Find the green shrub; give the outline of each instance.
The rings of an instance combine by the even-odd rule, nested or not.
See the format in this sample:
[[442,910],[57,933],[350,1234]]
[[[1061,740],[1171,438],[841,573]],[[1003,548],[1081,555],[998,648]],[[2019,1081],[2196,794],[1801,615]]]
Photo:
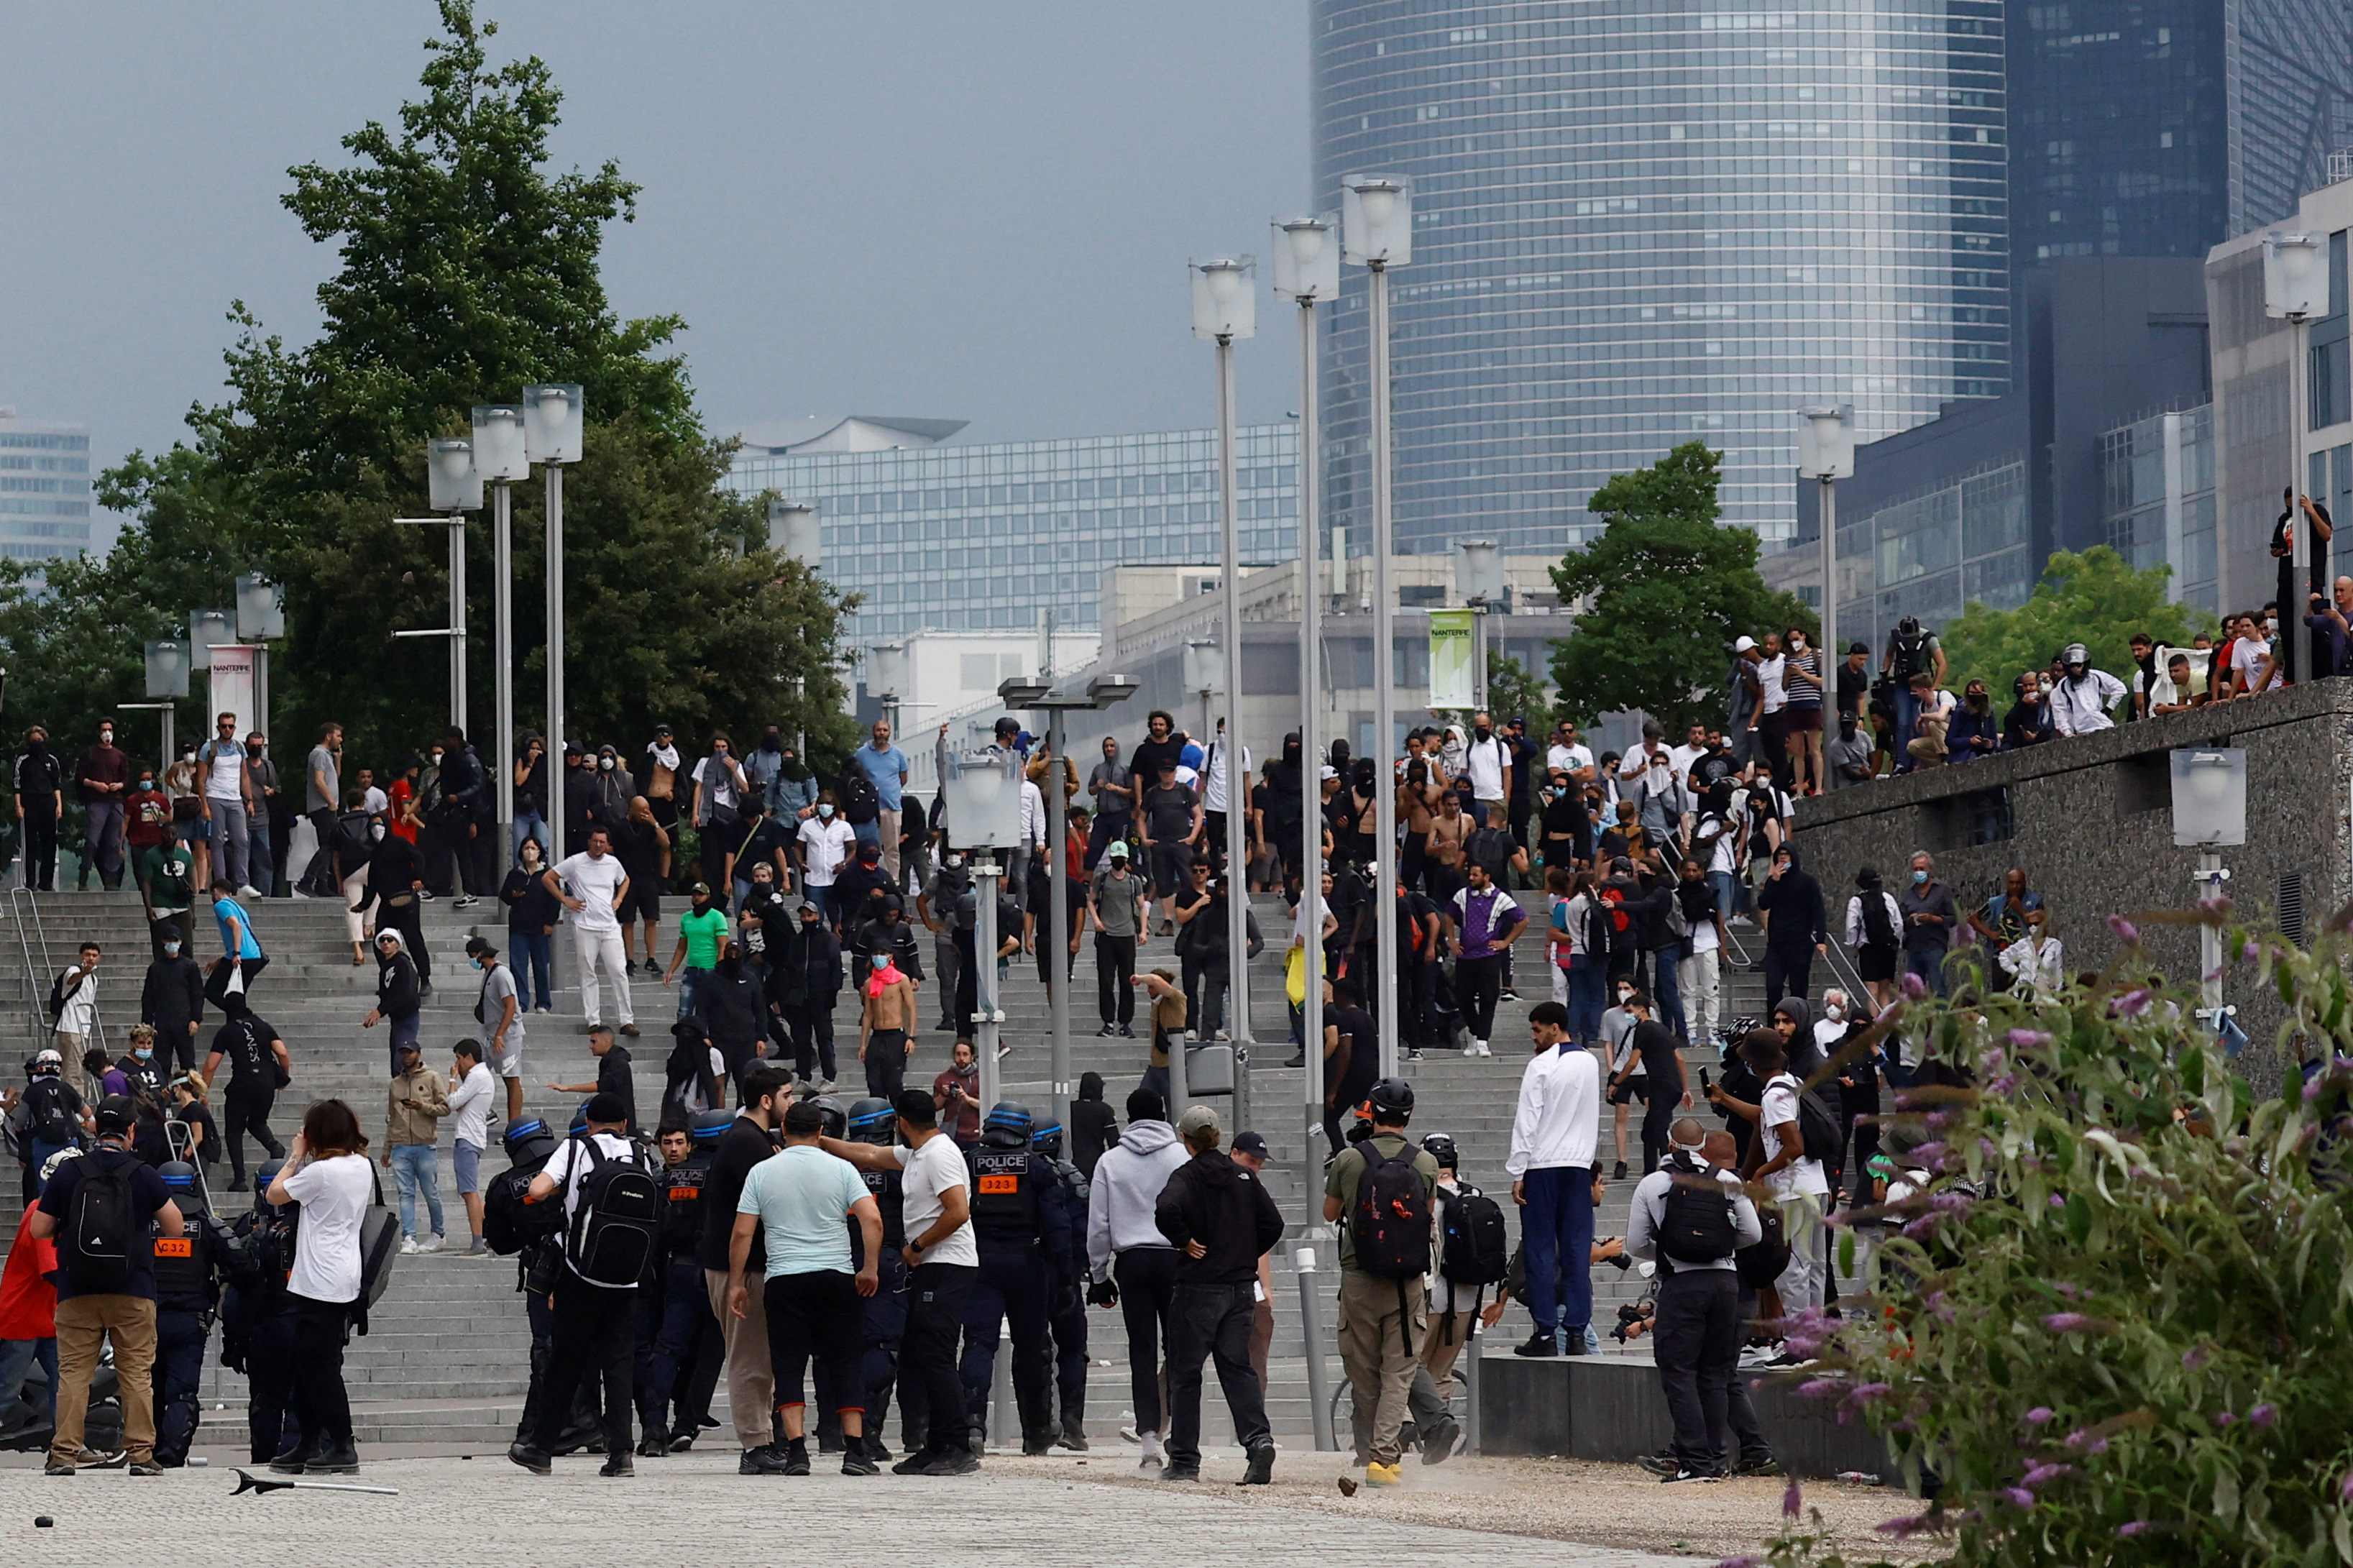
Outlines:
[[[1802,1325],[1792,1344],[1817,1350],[1801,1388],[1883,1435],[1923,1506],[1881,1528],[1897,1537],[1931,1531],[1951,1563],[1971,1564],[2353,1563],[2353,1236],[2343,1137],[2353,1068],[2353,1014],[2341,923],[2306,953],[2261,931],[2225,930],[2227,984],[2274,988],[2290,1013],[2275,1046],[2288,1062],[2284,1093],[2260,1099],[2196,1016],[2197,994],[2167,987],[2129,925],[2115,921],[2128,948],[2107,974],[2041,1005],[1961,991],[1949,1005],[1912,999],[1899,1023],[1934,1059],[1965,1068],[1976,1088],[1916,1090],[1890,1116],[1925,1123],[1936,1182],[1890,1213],[1873,1296],[1843,1320]],[[1766,1549],[1775,1563],[1839,1564],[1821,1533],[1792,1530]],[[1850,1261],[1858,1237],[1837,1233]]]

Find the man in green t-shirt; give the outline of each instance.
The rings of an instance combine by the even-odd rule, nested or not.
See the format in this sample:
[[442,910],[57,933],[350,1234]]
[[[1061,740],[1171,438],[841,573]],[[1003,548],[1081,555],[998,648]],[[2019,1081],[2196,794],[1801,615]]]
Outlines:
[[184,952],[190,951],[194,876],[191,852],[168,839],[144,848],[139,855],[133,873],[146,909],[153,956],[161,958],[166,935],[177,938]]
[[1367,1146],[1389,1161],[1409,1156],[1426,1212],[1438,1179],[1437,1162],[1405,1135],[1415,1098],[1410,1085],[1400,1079],[1383,1079],[1372,1086],[1368,1097],[1374,1129],[1372,1136],[1344,1150],[1332,1163],[1325,1183],[1324,1214],[1326,1222],[1343,1222],[1340,1255],[1339,1343],[1355,1405],[1355,1425],[1366,1449],[1367,1485],[1392,1486],[1401,1483],[1400,1434],[1418,1363],[1416,1352],[1428,1326],[1426,1280],[1419,1272],[1405,1278],[1365,1272],[1358,1265],[1352,1217],[1367,1165]]
[[715,967],[730,930],[727,915],[713,905],[709,885],[698,882],[691,890],[692,908],[681,921],[679,939],[663,984],[678,983],[682,965],[685,978],[679,985],[679,1018],[685,1018],[695,1006],[702,983]]

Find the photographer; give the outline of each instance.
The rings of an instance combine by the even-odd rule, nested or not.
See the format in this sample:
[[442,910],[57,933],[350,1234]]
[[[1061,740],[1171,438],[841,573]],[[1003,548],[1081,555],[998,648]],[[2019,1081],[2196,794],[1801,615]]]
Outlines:
[[936,1076],[930,1089],[943,1132],[948,1132],[958,1148],[969,1148],[979,1141],[980,1120],[978,1068],[975,1049],[970,1042],[959,1039],[952,1048],[952,1066]]
[[248,1377],[248,1424],[250,1458],[263,1464],[300,1439],[299,1424],[292,1424],[291,1394],[295,1305],[286,1285],[295,1255],[298,1212],[292,1205],[274,1205],[267,1194],[281,1165],[273,1160],[256,1172],[254,1206],[237,1219],[232,1230],[237,1245],[229,1256],[230,1279],[221,1304],[222,1365]]
[[266,1191],[270,1204],[300,1203],[303,1209],[288,1287],[294,1309],[292,1400],[301,1430],[298,1439],[269,1462],[280,1473],[352,1475],[359,1470],[342,1368],[346,1334],[362,1289],[360,1224],[375,1186],[364,1136],[350,1106],[336,1098],[311,1106],[283,1165]]

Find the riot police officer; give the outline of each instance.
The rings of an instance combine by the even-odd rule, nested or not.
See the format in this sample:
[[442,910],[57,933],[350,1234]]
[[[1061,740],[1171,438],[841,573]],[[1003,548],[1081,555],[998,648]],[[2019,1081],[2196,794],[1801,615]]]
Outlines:
[[[879,1463],[891,1458],[881,1438],[897,1375],[900,1349],[907,1314],[906,1277],[901,1172],[861,1171],[861,1177],[880,1207],[883,1229],[876,1293],[865,1300],[862,1321],[866,1451]],[[894,1140],[895,1112],[889,1100],[869,1096],[848,1106],[846,1136],[851,1142],[888,1146]],[[928,1415],[920,1383],[912,1382],[900,1388],[905,1446],[912,1450],[922,1448]],[[853,1237],[854,1255],[863,1237]]]
[[1062,1159],[1064,1137],[1060,1124],[1050,1121],[1036,1128],[1032,1141],[1033,1152],[1049,1163],[1062,1185],[1071,1218],[1070,1267],[1049,1281],[1048,1321],[1052,1341],[1060,1404],[1060,1421],[1057,1446],[1074,1451],[1086,1452],[1089,1446],[1083,1430],[1087,1367],[1087,1253],[1085,1234],[1091,1194],[1089,1183],[1077,1167]]
[[1000,1326],[1009,1320],[1013,1342],[1013,1376],[1026,1455],[1046,1454],[1054,1442],[1048,1345],[1047,1308],[1050,1282],[1069,1273],[1072,1223],[1066,1190],[1050,1162],[1030,1152],[1033,1119],[1025,1106],[1010,1100],[998,1102],[985,1118],[981,1139],[965,1155],[971,1179],[971,1221],[979,1256],[979,1271],[967,1302],[962,1373],[971,1428],[984,1428]]
[[283,1162],[271,1160],[258,1166],[253,1207],[237,1220],[233,1231],[238,1248],[230,1258],[230,1281],[222,1301],[223,1365],[247,1375],[248,1382],[248,1418],[250,1451],[255,1463],[266,1462],[300,1438],[300,1424],[290,1407],[293,1358],[294,1307],[286,1285],[294,1258],[299,1205],[270,1205],[266,1195]]
[[153,1236],[157,1335],[154,1371],[156,1428],[154,1452],[157,1464],[173,1468],[185,1464],[201,1414],[200,1386],[206,1346],[219,1302],[220,1279],[228,1268],[232,1248],[230,1232],[210,1213],[206,1193],[195,1167],[176,1159],[164,1163],[158,1172],[184,1216],[183,1232],[176,1237],[164,1235],[158,1226]]
[[[701,1237],[702,1190],[717,1143],[734,1120],[727,1110],[710,1110],[696,1113],[686,1129],[665,1128],[660,1142],[665,1164],[659,1177],[668,1191],[655,1277],[641,1291],[641,1303],[649,1302],[650,1355],[640,1401],[641,1422],[646,1434],[638,1451],[642,1455],[689,1451],[707,1415],[723,1352],[695,1252]],[[673,1160],[675,1142],[683,1139],[684,1147]]]
[[531,1332],[530,1381],[516,1440],[522,1443],[535,1434],[554,1326],[550,1295],[561,1260],[561,1206],[528,1205],[524,1197],[531,1182],[560,1144],[557,1136],[543,1119],[533,1117],[510,1121],[501,1136],[511,1167],[491,1182],[485,1194],[485,1240],[495,1253],[517,1257],[517,1290],[525,1295]]

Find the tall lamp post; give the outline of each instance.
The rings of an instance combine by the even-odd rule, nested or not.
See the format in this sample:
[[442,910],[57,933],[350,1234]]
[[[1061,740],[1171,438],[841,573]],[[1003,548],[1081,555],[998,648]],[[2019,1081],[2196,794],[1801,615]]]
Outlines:
[[[2290,367],[2290,472],[2287,499],[2292,550],[2293,604],[2280,605],[2284,627],[2300,626],[2308,606],[2312,542],[2310,527],[2295,503],[2306,489],[2305,445],[2309,424],[2308,337],[2310,320],[2329,314],[2329,267],[2327,260],[2327,236],[2306,233],[2274,233],[2264,239],[2264,282],[2266,315],[2292,323],[2293,342]],[[2310,637],[2287,636],[2290,680],[2310,679]]]
[[1222,631],[1227,736],[1218,759],[1226,782],[1224,858],[1228,911],[1228,994],[1226,1019],[1237,1067],[1235,1078],[1237,1126],[1247,1110],[1247,1067],[1252,1037],[1246,940],[1249,911],[1245,807],[1250,785],[1242,763],[1240,574],[1233,344],[1255,334],[1254,258],[1246,256],[1191,263],[1193,335],[1214,342],[1218,403],[1223,605]]
[[[1375,784],[1377,908],[1394,897],[1397,882],[1393,619],[1396,597],[1389,580],[1393,545],[1388,269],[1411,260],[1411,184],[1402,177],[1367,174],[1345,180],[1342,217],[1345,261],[1368,268],[1369,421],[1373,500],[1372,577],[1375,682],[1375,750],[1379,759]],[[1399,957],[1396,921],[1377,921],[1377,972],[1379,1071],[1385,1078],[1397,1074],[1399,1058],[1398,983]]]
[[[2200,850],[2199,864],[2191,881],[2202,904],[2221,900],[2231,873],[2222,865],[2219,848],[2246,842],[2246,753],[2242,748],[2179,748],[2168,753],[2174,844]],[[2226,1037],[2236,1027],[2221,990],[2222,941],[2220,925],[2200,924],[2201,1017],[2216,1034]]]
[[1478,710],[1489,707],[1488,662],[1483,620],[1491,607],[1503,604],[1505,587],[1501,554],[1495,542],[1490,540],[1458,541],[1459,554],[1456,561],[1458,588],[1472,613],[1473,704]]
[[[563,537],[563,467],[582,460],[585,426],[585,403],[580,384],[526,384],[522,393],[525,461],[544,464],[546,551],[546,751],[552,768],[560,766],[565,741],[565,654]],[[551,783],[560,789],[561,779],[552,777]]]
[[495,798],[499,845],[506,857],[513,856],[515,729],[513,679],[513,602],[511,484],[529,477],[522,410],[516,405],[496,405],[474,407],[471,463],[477,497],[484,480],[492,483],[494,606],[494,730],[491,767],[496,782]]
[[1801,408],[1799,412],[1799,477],[1820,480],[1819,515],[1822,581],[1819,657],[1832,732],[1837,732],[1837,669],[1845,654],[1838,640],[1837,623],[1835,480],[1853,474],[1854,433],[1852,405]]
[[[800,563],[813,574],[821,566],[822,525],[817,508],[810,503],[772,496],[767,508],[771,549]],[[796,728],[796,755],[807,757],[806,728]],[[806,676],[796,672],[794,681],[797,702],[806,698]],[[898,731],[895,712],[892,716],[894,735]]]
[[[1302,930],[1308,934],[1305,951],[1303,1047],[1304,1122],[1302,1161],[1312,1162],[1325,1089],[1323,1069],[1323,943],[1321,771],[1324,742],[1319,730],[1322,590],[1318,576],[1321,541],[1320,430],[1317,303],[1336,300],[1341,288],[1337,216],[1325,214],[1273,222],[1275,290],[1298,305],[1302,383],[1298,437],[1298,468],[1302,708]],[[1310,1242],[1326,1234],[1313,1182],[1302,1184]],[[1323,1407],[1319,1390],[1313,1395],[1320,1412]]]
[[[428,504],[441,516],[392,519],[398,524],[448,529],[449,615],[446,627],[394,632],[396,637],[439,637],[448,639],[449,651],[449,723],[461,731],[468,727],[467,605],[465,531],[466,512],[481,509],[483,495],[481,478],[475,462],[475,442],[463,439],[445,439],[427,442]],[[474,410],[478,428],[484,410]]]

